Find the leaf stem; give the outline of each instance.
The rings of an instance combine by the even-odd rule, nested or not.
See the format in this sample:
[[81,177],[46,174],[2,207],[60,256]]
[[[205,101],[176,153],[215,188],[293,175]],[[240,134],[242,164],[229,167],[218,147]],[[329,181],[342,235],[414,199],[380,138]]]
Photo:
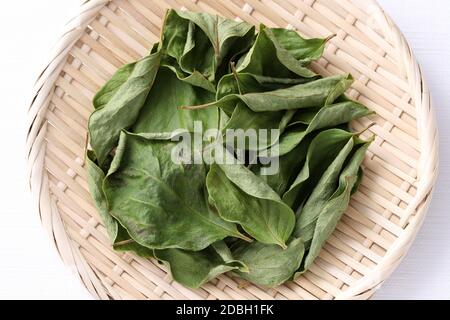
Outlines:
[[286,250],[288,248],[286,244],[284,243],[279,243],[280,247],[284,250]]
[[205,109],[205,108],[213,106],[216,102],[217,101],[212,101],[212,102],[204,104],[193,106],[180,106],[179,109],[184,110],[192,110]]
[[333,34],[331,35],[326,38],[325,39],[325,43],[327,43],[331,40],[337,36],[337,34]]
[[370,129],[371,128],[377,124],[374,122],[372,123],[364,129],[360,131],[355,133],[356,136],[359,136]]
[[254,241],[253,239],[248,237],[241,233],[240,232],[238,236],[237,234],[237,237],[245,241],[250,243]]
[[238,288],[240,289],[244,289],[250,286],[251,283],[249,281],[245,280],[243,282],[242,280],[239,284],[238,282]]
[[86,154],[88,150],[89,142],[89,131],[87,131],[85,136],[84,149],[84,153]]
[[215,56],[216,54],[217,60],[219,58],[221,53],[220,50],[219,32],[219,17],[217,14],[215,17],[216,21],[215,22],[215,40],[216,42],[214,47],[215,51]]
[[231,63],[230,61],[230,66],[234,77],[236,81],[238,89],[240,95],[242,95],[242,91],[240,85],[239,78],[236,70],[235,63],[233,60]]
[[116,248],[120,246],[126,245],[128,244],[135,243],[135,240],[131,239],[126,239],[128,240],[121,241],[113,244],[113,247]]

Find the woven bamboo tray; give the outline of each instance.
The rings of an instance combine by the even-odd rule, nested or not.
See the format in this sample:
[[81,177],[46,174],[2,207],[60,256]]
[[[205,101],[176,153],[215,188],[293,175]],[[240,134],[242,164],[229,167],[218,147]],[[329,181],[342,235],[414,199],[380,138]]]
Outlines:
[[[395,25],[375,2],[367,0],[174,0],[91,0],[84,2],[78,16],[69,23],[49,62],[36,83],[29,112],[30,127],[27,141],[30,183],[42,221],[63,260],[75,273],[94,297],[104,299],[364,299],[369,298],[400,262],[407,251],[423,220],[430,200],[437,172],[437,133],[428,90],[420,70],[405,40]],[[375,122],[366,135],[376,134],[377,138],[372,145],[364,163],[366,174],[359,192],[353,196],[350,207],[309,272],[295,281],[271,290],[255,286],[241,287],[229,276],[222,276],[197,290],[186,289],[172,280],[166,269],[154,261],[113,251],[88,192],[84,162],[84,151],[88,117],[92,109],[91,98],[120,65],[145,55],[152,44],[158,40],[165,10],[170,7],[214,13],[255,24],[293,28],[307,37],[337,35],[330,43],[323,58],[312,66],[322,75],[349,72],[357,79],[349,94],[375,111],[378,115],[352,124],[356,130]]]

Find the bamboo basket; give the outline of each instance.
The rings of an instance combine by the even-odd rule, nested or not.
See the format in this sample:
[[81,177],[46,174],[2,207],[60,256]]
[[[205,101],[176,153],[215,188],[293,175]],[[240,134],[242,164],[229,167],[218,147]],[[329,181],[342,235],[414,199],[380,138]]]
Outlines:
[[[70,21],[51,58],[36,83],[29,112],[29,130],[27,144],[30,184],[43,223],[65,264],[69,266],[94,297],[101,299],[368,299],[402,260],[420,227],[429,204],[437,173],[438,157],[437,132],[428,90],[418,65],[407,43],[396,26],[375,2],[369,0],[115,0],[90,0],[83,3],[77,17]],[[185,9],[219,14],[234,19],[241,19],[256,25],[260,23],[294,29],[308,37],[325,37],[331,34],[338,34],[330,43],[323,58],[312,66],[322,75],[350,72],[357,80],[348,94],[377,112],[376,116],[353,123],[354,129],[361,129],[375,123],[365,135],[377,135],[364,162],[366,174],[358,193],[354,195],[348,210],[311,269],[296,281],[271,289],[251,285],[243,288],[226,274],[196,290],[187,289],[172,280],[166,269],[153,260],[141,258],[129,253],[114,252],[88,192],[84,156],[88,116],[92,109],[91,98],[117,68],[146,54],[153,43],[158,41],[164,13],[167,8]]]

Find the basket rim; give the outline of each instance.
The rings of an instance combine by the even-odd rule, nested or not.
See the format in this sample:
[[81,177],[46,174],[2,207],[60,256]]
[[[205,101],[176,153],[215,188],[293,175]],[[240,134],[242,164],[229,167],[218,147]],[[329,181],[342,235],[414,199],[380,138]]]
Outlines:
[[[419,64],[415,58],[412,50],[400,29],[384,10],[376,0],[349,0],[357,3],[376,17],[384,32],[388,32],[397,47],[398,55],[402,58],[408,79],[411,94],[414,100],[418,115],[416,119],[420,148],[419,170],[420,183],[413,201],[408,205],[406,218],[412,216],[411,221],[401,221],[403,231],[388,249],[382,260],[366,275],[344,291],[335,299],[369,299],[373,294],[397,267],[409,249],[423,222],[430,204],[438,172],[438,135],[435,116],[429,91]],[[48,107],[48,98],[69,52],[78,40],[88,24],[95,18],[100,10],[112,0],[83,0],[80,6],[80,10],[67,24],[64,31],[54,47],[47,63],[39,75],[33,88],[28,110],[28,129],[26,145],[28,168],[27,172],[30,190],[33,195],[43,225],[52,238],[59,253],[66,265],[73,266],[79,263],[70,253],[65,252],[67,244],[57,240],[54,234],[52,219],[50,199],[42,194],[43,181],[45,180],[43,162],[44,162],[45,120],[42,114]],[[92,294],[105,299],[105,295],[88,288]],[[71,241],[66,234],[63,241]]]

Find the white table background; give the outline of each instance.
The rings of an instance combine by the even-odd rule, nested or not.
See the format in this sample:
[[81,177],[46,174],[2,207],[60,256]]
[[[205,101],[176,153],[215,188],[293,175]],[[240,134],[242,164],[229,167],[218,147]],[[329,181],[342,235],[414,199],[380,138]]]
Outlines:
[[[49,50],[56,40],[65,22],[77,11],[79,0],[14,0],[3,4],[0,14],[0,89],[1,95],[0,118],[0,148],[0,299],[91,299],[81,284],[62,263],[42,228],[27,188],[25,165],[26,112],[29,95],[35,78],[48,57]],[[421,64],[433,95],[440,132],[440,174],[431,207],[425,223],[409,253],[401,265],[376,294],[375,299],[450,299],[450,219],[448,207],[450,203],[450,21],[450,0],[379,0],[386,10],[394,19],[405,33]]]

